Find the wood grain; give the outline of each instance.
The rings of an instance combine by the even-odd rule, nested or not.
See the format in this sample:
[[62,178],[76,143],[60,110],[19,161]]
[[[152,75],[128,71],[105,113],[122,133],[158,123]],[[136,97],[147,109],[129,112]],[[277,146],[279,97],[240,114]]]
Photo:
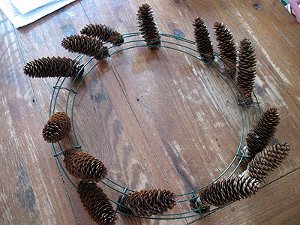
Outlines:
[[[41,116],[36,104],[35,99],[29,79],[21,74],[24,63],[15,33],[14,29],[10,23],[1,12],[0,16],[1,42],[1,52],[5,53],[1,58],[0,99],[0,123],[2,127],[0,134],[0,152],[2,160],[0,166],[1,174],[0,193],[0,213],[2,217],[1,224],[61,224],[65,223],[76,224],[76,218],[74,214],[59,173],[54,161],[49,147],[45,145],[40,132],[43,125],[41,120]],[[48,176],[50,172],[52,176]]]
[[[83,149],[88,151],[105,162],[109,170],[109,178],[132,189],[166,188],[181,193],[190,191],[209,182],[221,173],[233,157],[240,140],[242,127],[239,109],[227,85],[216,72],[186,54],[163,48],[157,51],[144,48],[128,50],[115,55],[96,66],[79,89],[74,106],[74,125],[78,140]],[[55,55],[76,57],[59,46],[63,37],[78,33],[86,23],[101,23],[114,27],[122,33],[137,31],[136,12],[142,1],[103,1],[83,0],[74,3],[26,27],[15,30],[1,13],[1,50],[9,53],[0,59],[1,71],[1,113],[6,116],[0,118],[3,127],[9,127],[0,131],[2,157],[7,160],[1,166],[1,180],[9,180],[1,183],[1,213],[5,224],[94,224],[83,208],[75,188],[63,172],[60,175],[48,144],[44,142],[39,134],[48,116],[50,98],[57,79],[29,79],[22,74],[22,67],[25,62],[39,57]],[[277,1],[259,1],[263,9],[257,10],[253,7],[254,1],[197,1],[173,0],[164,1],[148,0],[155,14],[155,18],[161,31],[193,39],[192,20],[198,16],[204,17],[214,44],[213,23],[221,20],[231,28],[237,43],[245,37],[250,38],[256,49],[258,67],[255,91],[263,109],[276,106],[282,115],[276,138],[291,144],[292,150],[288,159],[266,180],[267,186],[251,199],[233,204],[207,217],[202,221],[212,224],[233,224],[239,219],[241,223],[268,224],[271,216],[274,224],[286,223],[290,219],[292,225],[297,223],[296,211],[299,191],[290,190],[290,186],[299,186],[299,176],[300,158],[296,147],[300,145],[299,74],[300,27]],[[117,224],[170,224],[166,221],[143,220],[119,216]],[[68,91],[62,90],[59,94],[56,106],[57,111],[65,110]],[[112,199],[116,200],[120,194],[100,184]],[[183,203],[170,213],[189,210],[188,204]],[[70,144],[66,139],[60,144],[67,149],[75,141],[73,136]],[[184,224],[193,220],[173,220],[171,224]],[[63,87],[72,88],[72,80],[66,79]],[[273,201],[277,195],[280,202],[286,200],[284,205]],[[270,216],[260,212],[266,208],[270,211]],[[81,62],[87,62],[86,56]],[[57,158],[62,162],[62,155]],[[77,180],[71,179],[76,185]]]

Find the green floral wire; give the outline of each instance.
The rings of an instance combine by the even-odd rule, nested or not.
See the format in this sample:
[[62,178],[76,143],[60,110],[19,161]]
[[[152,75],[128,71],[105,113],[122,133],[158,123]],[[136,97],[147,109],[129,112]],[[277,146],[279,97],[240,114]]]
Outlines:
[[[84,80],[99,62],[99,61],[88,70],[82,78],[80,82],[76,91],[73,90],[73,88],[69,89],[62,86],[66,78],[64,77],[60,85],[58,85],[60,78],[58,78],[53,91],[51,99],[50,104],[49,116],[55,112],[55,108],[58,97],[60,90],[65,89],[69,91],[67,99],[67,107],[69,102],[70,94],[74,92],[73,102],[71,106],[71,116],[73,135],[74,136],[78,146],[80,146],[78,142],[73,124],[73,116],[74,108],[77,92],[81,86]],[[172,219],[181,219],[198,216],[197,214],[191,216],[177,217],[176,218],[172,217],[169,218],[164,216],[173,216],[184,215],[195,211],[189,211],[185,212],[171,214],[164,214],[157,217],[148,217],[138,216],[136,217],[151,219],[163,219],[167,220]],[[233,160],[229,164],[225,170],[215,179],[207,185],[197,190],[183,194],[176,195],[179,197],[193,194],[219,179],[224,175],[231,166],[237,157],[236,155]],[[179,37],[169,34],[161,33],[161,35],[167,37],[182,41],[191,44],[195,45],[195,42]],[[242,129],[242,133],[240,142],[237,151],[238,152],[243,144],[244,124],[244,118],[242,108],[243,107],[239,107],[243,124]],[[149,47],[146,45],[137,45],[118,50],[112,53],[111,52],[111,56],[120,52],[134,48],[143,47]],[[172,42],[163,40],[160,42],[175,45],[185,48],[198,53],[197,51],[187,46]],[[182,50],[167,46],[158,46],[162,48],[166,48],[178,51],[189,55],[199,60],[200,58]],[[67,174],[58,158],[56,160],[60,168],[66,176],[69,181],[77,188],[77,187],[71,179]],[[124,34],[124,38],[139,36],[141,33],[127,33],[129,34]],[[250,120],[249,111],[247,107],[245,107],[248,120],[248,130],[250,126]],[[237,165],[232,172],[228,177],[230,177],[236,170],[238,168],[243,157],[243,154]],[[140,42],[145,40],[134,40],[125,42],[123,44],[135,43]],[[228,84],[218,70],[215,68],[209,67],[214,70],[215,70],[220,77]],[[117,192],[124,193],[114,188],[102,181],[102,183]],[[119,187],[124,188],[123,186],[107,178],[107,180]],[[191,198],[177,201],[177,203],[186,202],[196,197]],[[75,78],[74,78],[72,86],[74,85],[77,78],[79,78],[80,70]],[[54,144],[51,144],[54,154],[57,154],[57,152]],[[79,61],[84,56],[78,55],[75,59]],[[83,67],[84,68],[91,62],[93,58],[91,58]],[[232,88],[228,85],[232,93],[236,96]],[[230,82],[236,86],[234,82],[231,79]],[[204,214],[206,215],[212,212],[212,210]],[[258,103],[257,99],[256,95],[253,93],[255,97],[257,103]],[[120,204],[110,199],[113,202],[118,205]],[[61,153],[63,150],[59,144]],[[55,91],[57,91],[55,98],[54,97]],[[111,46],[109,49],[113,48],[115,46]],[[135,190],[128,189],[131,192]],[[259,105],[259,103],[258,108],[261,112]],[[52,103],[53,105],[53,111],[52,108]],[[215,209],[218,210],[218,208]]]

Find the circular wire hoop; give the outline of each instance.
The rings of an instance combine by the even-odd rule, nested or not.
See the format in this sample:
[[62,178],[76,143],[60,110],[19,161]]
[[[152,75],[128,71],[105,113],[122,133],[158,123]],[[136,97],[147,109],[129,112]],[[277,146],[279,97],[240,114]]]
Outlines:
[[[197,192],[203,189],[222,178],[226,179],[232,176],[236,171],[245,157],[245,153],[241,154],[244,143],[244,139],[246,132],[250,129],[251,123],[251,117],[255,117],[256,120],[261,114],[261,109],[259,103],[255,94],[253,92],[254,100],[251,109],[254,111],[252,112],[246,107],[245,100],[241,103],[237,96],[242,96],[233,80],[222,74],[217,63],[214,62],[206,65],[207,69],[213,70],[223,82],[225,82],[230,90],[233,99],[239,109],[241,124],[240,138],[238,146],[234,151],[235,153],[232,159],[227,166],[217,177],[207,184],[195,190],[185,193],[177,194],[177,203],[180,204],[185,202],[189,203],[190,200],[197,199]],[[72,84],[68,87],[64,86],[66,78],[64,77],[59,77],[54,85],[49,108],[49,116],[55,113],[58,100],[62,90],[68,91],[66,99],[65,112],[70,114],[72,130],[68,137],[71,148],[80,150],[81,146],[77,137],[74,125],[74,111],[77,94],[80,88],[93,69],[98,65],[100,61],[92,60],[95,58],[89,58],[82,68],[82,70],[88,66],[90,68],[81,75],[78,75],[82,72],[80,70],[77,75],[71,82]],[[190,56],[204,63],[205,63],[197,51],[195,42],[178,36],[164,33],[160,33],[161,37],[161,44],[158,48],[164,48],[174,50]],[[131,33],[123,34],[125,41],[121,47],[112,46],[108,48],[110,53],[110,57],[124,51],[135,48],[145,48],[149,47],[145,42],[138,31],[137,33]],[[200,210],[191,210],[170,214],[165,214],[154,216],[145,216],[129,215],[147,219],[166,220],[184,219],[194,217],[202,217],[210,214],[221,208],[218,207],[202,214]],[[107,178],[101,182],[101,183],[119,194],[124,196],[128,193],[135,191],[127,187],[126,184],[120,184],[112,179]],[[76,189],[77,187],[69,177],[62,164],[60,156],[63,155],[65,149],[59,144],[50,144],[59,169],[73,185]],[[83,59],[83,55],[79,55],[74,59],[79,61]],[[122,205],[114,200],[109,200],[118,206],[122,207]],[[215,58],[219,58],[218,54],[215,53]],[[117,213],[127,215],[119,211]],[[73,138],[70,138],[71,134]]]

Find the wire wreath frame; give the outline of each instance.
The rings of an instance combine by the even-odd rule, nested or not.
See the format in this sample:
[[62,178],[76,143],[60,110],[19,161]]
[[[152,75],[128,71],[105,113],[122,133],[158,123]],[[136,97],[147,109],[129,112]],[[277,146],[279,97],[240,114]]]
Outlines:
[[[238,146],[232,159],[227,166],[215,179],[203,186],[189,192],[175,195],[177,196],[177,203],[183,203],[198,198],[197,192],[203,189],[222,178],[228,179],[234,174],[239,167],[243,159],[247,157],[244,151],[241,151],[244,145],[244,138],[246,130],[250,131],[251,120],[250,111],[246,106],[245,100],[239,101],[238,96],[242,96],[234,81],[221,73],[218,63],[213,62],[209,64],[199,56],[199,52],[195,49],[196,45],[195,42],[176,35],[169,34],[160,32],[161,44],[158,48],[164,48],[174,50],[190,56],[204,63],[207,68],[215,72],[221,80],[227,84],[233,97],[234,101],[239,109],[241,123],[240,140]],[[76,97],[81,86],[92,71],[102,60],[93,63],[93,57],[89,57],[91,58],[86,62],[73,80],[70,88],[63,85],[67,77],[59,77],[53,89],[49,109],[49,116],[55,113],[57,102],[62,89],[68,91],[65,107],[65,111],[66,113],[70,112],[71,124],[71,134],[74,138],[73,144],[69,133],[68,140],[73,149],[81,150],[81,146],[77,137],[74,125],[74,112]],[[112,46],[108,47],[110,53],[110,57],[121,52],[131,49],[138,48],[147,48],[149,47],[141,36],[140,32],[122,34],[125,41],[121,47]],[[128,215],[133,217],[137,217],[145,219],[166,220],[186,219],[199,216],[202,218],[224,207],[225,206],[213,208],[209,211],[204,213],[199,210],[192,210],[175,213],[150,216]],[[58,145],[51,144],[52,151],[59,170],[72,184],[76,189],[77,186],[68,175],[63,166],[60,158],[66,149],[65,150],[58,141]],[[123,196],[127,193],[135,191],[130,189],[125,185],[120,184],[109,178],[99,181],[104,185]],[[261,115],[261,110],[259,102],[254,92],[253,91],[254,100],[252,104],[253,114],[257,119]],[[80,76],[80,72],[88,65],[92,66]],[[115,200],[109,199],[111,202],[120,207],[124,207]],[[83,55],[78,55],[74,60],[79,61],[83,58]],[[117,210],[118,214],[127,215],[126,214]],[[219,58],[218,54],[214,53],[215,57]],[[131,40],[134,37],[140,38]],[[77,87],[74,86],[75,82]]]

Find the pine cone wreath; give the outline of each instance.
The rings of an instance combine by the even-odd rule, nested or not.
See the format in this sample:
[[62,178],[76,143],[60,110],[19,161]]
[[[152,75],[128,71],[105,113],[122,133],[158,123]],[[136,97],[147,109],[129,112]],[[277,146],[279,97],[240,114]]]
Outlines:
[[276,144],[272,146],[267,146],[263,151],[256,154],[255,156],[248,165],[247,169],[244,173],[251,177],[261,181],[268,175],[268,172],[273,170],[277,168],[287,156],[290,150],[290,146],[286,143],[282,143],[280,144]]
[[251,130],[247,136],[246,141],[247,139],[247,155],[253,159],[255,155],[260,152],[266,147],[276,131],[276,126],[279,124],[280,120],[280,116],[277,109],[275,108],[270,108],[264,112],[259,120],[252,130]]
[[197,49],[203,59],[208,62],[208,61],[212,61],[214,58],[213,51],[213,47],[211,42],[209,33],[204,22],[202,18],[196,18],[193,24],[194,28],[195,42],[196,40]]
[[156,47],[160,46],[160,37],[158,29],[154,20],[153,13],[150,5],[148,4],[143,4],[143,5],[139,7],[138,14],[137,13],[138,19],[138,23],[141,34],[145,40],[145,41],[149,47]]
[[216,37],[217,35],[218,46],[220,50],[220,54],[221,58],[224,63],[225,71],[227,75],[233,79],[235,79],[236,74],[237,54],[235,45],[232,33],[230,31],[223,23],[217,22],[216,22],[214,26]]
[[44,140],[50,143],[54,143],[59,141],[66,137],[71,129],[71,122],[69,117],[66,113],[62,112],[58,112],[54,114],[53,114],[47,122],[42,131]]
[[95,37],[99,39],[104,42],[109,42],[113,44],[114,45],[119,46],[123,44],[124,43],[124,39],[122,35],[123,34],[121,34],[110,27],[105,25],[99,24],[87,24],[80,32],[80,33],[88,36]]
[[243,177],[232,177],[226,180],[221,180],[216,182],[207,187],[204,191],[200,192],[200,198],[202,203],[207,205],[222,206],[226,205],[232,202],[249,197],[257,192],[259,188],[259,182],[255,179],[247,176],[247,177],[241,176]]
[[144,216],[149,216],[153,215],[162,214],[168,210],[168,209],[172,209],[176,204],[176,196],[173,192],[166,190],[141,190],[143,191],[135,192],[131,193],[124,197],[122,201],[122,204],[127,211],[128,212],[130,212],[135,215]]
[[49,77],[75,77],[77,74],[80,75],[84,72],[83,67],[83,65],[79,65],[79,63],[69,58],[63,57],[42,57],[44,58],[39,58],[29,62],[24,66],[24,73],[30,77],[36,78]]
[[251,43],[249,39],[245,39],[241,41],[241,44],[239,50],[238,58],[237,79],[237,85],[241,92],[245,101],[247,108],[251,105],[253,101],[251,96],[254,87],[254,83],[256,71],[256,60],[254,50]]
[[107,169],[103,163],[103,162],[97,159],[91,155],[85,152],[77,151],[72,149],[70,150],[66,150],[64,154],[65,158],[64,159],[65,166],[68,172],[72,175],[77,178],[94,181],[95,182],[97,182],[107,177],[107,173],[108,173]]
[[100,225],[114,225],[115,223],[116,218],[116,214],[111,203],[110,202],[107,196],[100,187],[97,186],[96,183],[84,181],[80,181],[79,185],[78,186],[78,191],[81,201],[91,217]]
[[98,60],[101,60],[109,56],[108,48],[102,45],[104,44],[99,40],[95,38],[84,35],[71,35],[71,36],[64,38],[62,42],[62,46],[66,49],[71,52],[75,52],[84,54],[93,57]]

